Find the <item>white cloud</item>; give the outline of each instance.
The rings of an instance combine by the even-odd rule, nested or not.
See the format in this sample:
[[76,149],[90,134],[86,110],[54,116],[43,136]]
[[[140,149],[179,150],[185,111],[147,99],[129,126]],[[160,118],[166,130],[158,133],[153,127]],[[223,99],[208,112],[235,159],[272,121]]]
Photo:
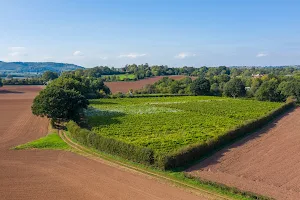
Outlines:
[[73,55],[74,56],[84,56],[84,55],[80,50],[79,52],[78,50],[74,52]]
[[139,54],[135,53],[131,53],[129,54],[122,54],[118,57],[121,58],[134,58],[146,56],[146,54]]
[[192,57],[196,56],[196,54],[188,52],[183,52],[179,53],[179,54],[175,56],[175,58],[180,59],[184,59],[188,57]]
[[28,56],[28,54],[24,52],[12,52],[8,54],[13,57],[27,56]]
[[27,56],[29,55],[26,53],[26,48],[24,47],[9,47],[8,49],[10,53],[8,55],[12,57],[16,57]]
[[259,53],[255,56],[258,57],[265,57],[269,55],[266,53]]
[[100,58],[100,59],[105,60],[107,60],[109,58],[105,56],[101,57]]
[[9,47],[9,49],[8,47],[9,51],[15,52],[24,51],[27,49],[24,47]]

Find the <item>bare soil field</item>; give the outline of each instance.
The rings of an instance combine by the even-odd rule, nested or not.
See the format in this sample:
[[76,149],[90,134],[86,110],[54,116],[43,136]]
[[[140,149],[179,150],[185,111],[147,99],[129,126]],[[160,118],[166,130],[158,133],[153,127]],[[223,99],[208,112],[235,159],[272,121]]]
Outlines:
[[224,149],[216,153],[212,156],[187,170],[187,172],[194,176],[200,177],[204,179],[221,183],[244,190],[253,192],[272,197],[276,199],[293,200],[300,199],[300,108],[298,107],[272,123],[263,129]]
[[[157,77],[146,78],[148,79],[143,79],[136,81],[127,81],[109,82],[105,82],[105,86],[106,84],[110,89],[112,93],[123,92],[121,93],[126,93],[131,89],[135,90],[140,89],[142,89],[145,85],[150,84],[152,84],[158,81],[164,77],[166,76],[155,76]],[[172,76],[167,76],[175,80],[179,80],[184,78],[187,76],[181,75],[176,75]],[[193,79],[195,79],[195,77],[190,77]]]
[[36,117],[31,114],[30,107],[33,99],[42,88],[38,86],[6,86],[1,88],[0,97],[0,198],[6,200],[28,199],[32,200],[39,199],[48,200],[59,199],[63,200],[70,199],[75,199],[128,200],[156,200],[184,199],[188,200],[201,199],[212,199],[211,197],[196,194],[184,189],[174,187],[166,183],[148,177],[140,174],[131,172],[121,168],[110,166],[106,164],[89,159],[71,152],[48,150],[10,150],[11,147],[39,138],[47,134],[48,119]]

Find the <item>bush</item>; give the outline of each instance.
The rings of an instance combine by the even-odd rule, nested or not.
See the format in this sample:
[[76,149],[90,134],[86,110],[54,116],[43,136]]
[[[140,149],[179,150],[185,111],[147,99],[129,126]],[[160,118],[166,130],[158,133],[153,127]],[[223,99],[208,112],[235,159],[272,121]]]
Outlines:
[[116,155],[129,160],[149,165],[153,164],[154,160],[154,153],[152,149],[136,146],[120,141],[111,138],[107,138],[86,129],[81,128],[73,121],[69,121],[67,124],[67,128],[73,138],[74,138],[79,142],[87,146],[97,149],[97,150]]

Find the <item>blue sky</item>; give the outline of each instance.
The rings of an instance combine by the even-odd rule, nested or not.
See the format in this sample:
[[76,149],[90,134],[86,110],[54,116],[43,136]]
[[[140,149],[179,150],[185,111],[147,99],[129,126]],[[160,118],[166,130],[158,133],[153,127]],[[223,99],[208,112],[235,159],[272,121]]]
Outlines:
[[68,0],[0,0],[0,60],[9,61],[48,61],[74,63],[86,67],[93,67],[97,65],[104,65],[121,67],[127,63],[137,63],[162,64],[177,67],[185,65],[199,67],[204,65],[209,66],[230,65],[283,65],[300,64],[300,1],[294,0],[166,0],[157,1],[153,0]]

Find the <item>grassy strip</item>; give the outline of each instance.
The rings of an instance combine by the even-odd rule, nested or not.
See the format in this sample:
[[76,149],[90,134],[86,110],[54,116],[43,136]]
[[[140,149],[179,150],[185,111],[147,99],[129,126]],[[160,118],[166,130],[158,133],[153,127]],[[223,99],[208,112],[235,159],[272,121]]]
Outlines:
[[51,133],[46,136],[36,140],[29,142],[25,144],[19,145],[13,148],[13,149],[17,150],[26,149],[47,149],[64,150],[68,150],[70,149],[69,145],[62,140],[57,133]]
[[[165,171],[155,168],[151,166],[148,166],[127,160],[118,156],[99,151],[97,149],[83,145],[85,150],[80,149],[86,153],[91,154],[113,163],[133,169],[140,172],[160,178],[163,178],[173,182],[177,185],[183,186],[194,189],[211,194],[213,193],[222,195],[218,197],[225,199],[248,200],[258,199],[265,200],[270,200],[273,198],[266,197],[249,192],[243,191],[236,188],[227,186],[222,184],[219,184],[214,182],[201,180],[200,178],[191,177],[183,172]],[[66,136],[74,143],[82,145],[82,144],[72,137],[70,133],[66,131]]]

